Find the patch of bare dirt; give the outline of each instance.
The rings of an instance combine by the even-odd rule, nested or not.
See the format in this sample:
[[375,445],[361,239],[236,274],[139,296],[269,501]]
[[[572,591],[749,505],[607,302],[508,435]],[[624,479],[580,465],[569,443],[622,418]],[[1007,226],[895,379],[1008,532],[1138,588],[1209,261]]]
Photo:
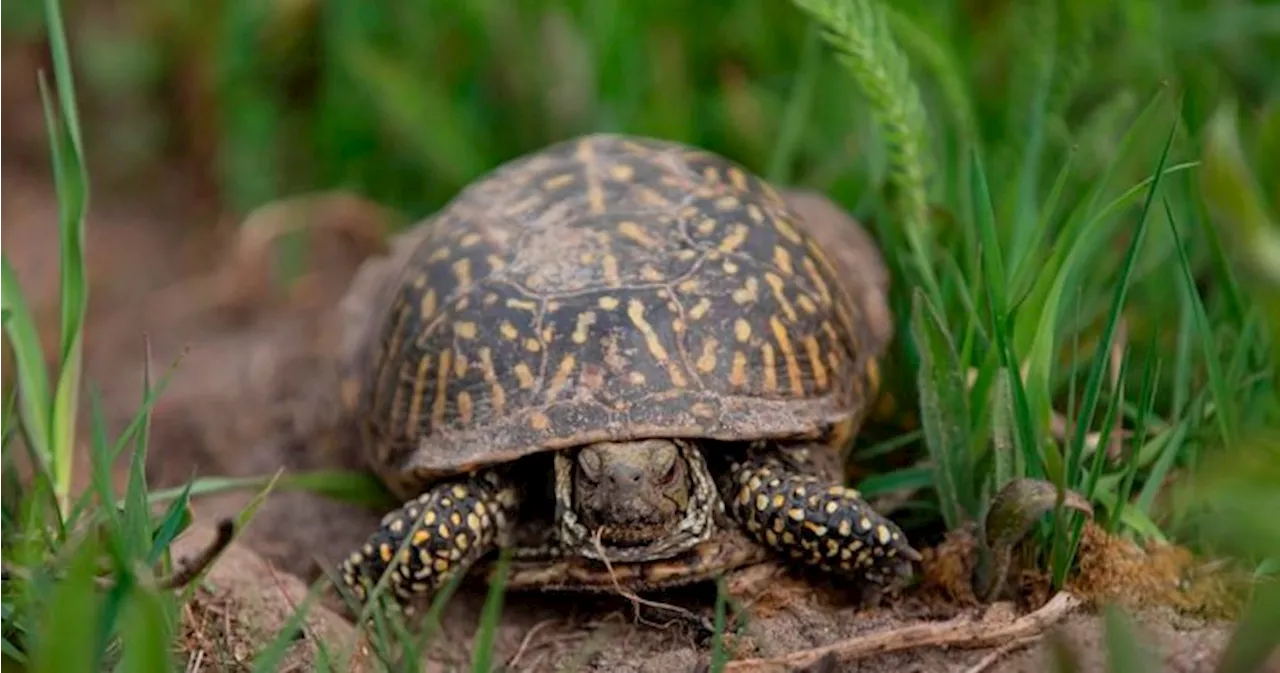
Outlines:
[[[156,487],[177,485],[194,476],[270,474],[274,471],[363,466],[342,412],[341,385],[334,355],[351,344],[332,316],[357,323],[376,305],[374,291],[335,314],[339,294],[353,283],[378,286],[356,267],[372,250],[349,244],[378,229],[373,211],[341,207],[329,213],[339,240],[320,246],[314,274],[283,296],[262,297],[263,284],[243,284],[216,272],[236,256],[227,238],[211,235],[196,244],[185,233],[192,227],[149,209],[94,202],[98,213],[89,224],[95,288],[89,344],[89,379],[102,388],[111,431],[119,432],[134,412],[141,391],[142,332],[149,333],[157,368],[183,357],[153,418],[149,474]],[[860,608],[769,565],[747,569],[728,578],[730,590],[746,610],[746,625],[727,639],[726,649],[743,671],[794,670],[770,659],[833,646],[842,655],[810,662],[808,671],[1040,671],[1048,668],[1048,647],[1031,637],[1012,639],[1012,646],[982,641],[983,634],[1015,632],[1026,610],[1007,602],[979,607],[966,595],[965,549],[944,546],[931,551],[924,590],[881,606]],[[379,513],[301,493],[276,493],[211,571],[210,581],[186,614],[184,643],[189,655],[210,663],[206,670],[239,670],[277,632],[312,582],[364,539],[376,524]],[[495,659],[512,671],[576,670],[619,672],[696,671],[709,660],[711,643],[689,622],[606,595],[551,595],[509,594],[495,644]],[[46,182],[5,171],[5,249],[9,259],[54,260],[49,256],[52,191]],[[1214,621],[1191,622],[1150,610],[1141,622],[1169,671],[1209,671],[1225,640],[1226,626]],[[446,611],[429,670],[466,669],[485,589],[471,584],[461,589]],[[331,603],[317,606],[302,638],[293,644],[286,670],[312,670],[316,644],[351,643],[356,631]],[[1086,655],[1087,670],[1103,670],[1098,620],[1085,610],[1059,615],[1061,633]],[[200,548],[209,523],[239,510],[250,494],[198,499],[194,507],[199,526],[180,541],[180,551]],[[22,280],[46,310],[57,284],[45,266],[28,260]],[[712,612],[713,590],[694,586],[660,597],[708,617]],[[965,630],[947,646],[900,647],[952,623]],[[1084,566],[1099,586],[1128,582],[1135,574]],[[963,647],[964,636],[984,647]]]

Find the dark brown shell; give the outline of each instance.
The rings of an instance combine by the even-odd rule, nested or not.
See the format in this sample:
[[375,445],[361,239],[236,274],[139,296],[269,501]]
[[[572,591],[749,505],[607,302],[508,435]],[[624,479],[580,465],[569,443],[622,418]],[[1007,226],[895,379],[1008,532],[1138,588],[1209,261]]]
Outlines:
[[611,135],[594,135],[560,143],[505,164],[465,189],[425,226],[430,228],[401,270],[362,372],[360,411],[372,461],[385,476],[407,483],[506,461],[535,452],[599,441],[651,437],[702,437],[730,440],[809,435],[861,415],[876,377],[869,327],[843,285],[866,281],[838,278],[829,260],[775,190],[734,163],[709,152],[666,141]]

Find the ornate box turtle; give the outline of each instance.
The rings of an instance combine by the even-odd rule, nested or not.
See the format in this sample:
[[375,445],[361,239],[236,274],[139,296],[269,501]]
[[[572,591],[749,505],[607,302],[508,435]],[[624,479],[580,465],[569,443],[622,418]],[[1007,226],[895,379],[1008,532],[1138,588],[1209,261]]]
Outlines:
[[564,589],[657,588],[698,580],[769,557],[831,573],[850,582],[879,586],[907,571],[919,557],[896,525],[876,512],[830,468],[861,423],[878,385],[877,359],[883,349],[857,299],[869,280],[841,275],[793,208],[767,183],[721,156],[673,142],[603,133],[566,141],[514,160],[468,186],[435,217],[393,280],[373,332],[348,370],[349,392],[371,466],[404,502],[339,569],[348,588],[362,601],[390,566],[389,587],[402,604],[427,596],[501,547],[512,549],[515,586]]

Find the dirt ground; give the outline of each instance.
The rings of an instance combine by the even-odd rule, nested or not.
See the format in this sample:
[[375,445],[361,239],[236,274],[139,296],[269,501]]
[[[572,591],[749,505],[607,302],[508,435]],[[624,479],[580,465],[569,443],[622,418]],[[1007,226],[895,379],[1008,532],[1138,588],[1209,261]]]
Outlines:
[[[153,418],[149,475],[156,487],[174,486],[193,476],[269,474],[277,470],[360,466],[338,410],[339,385],[327,363],[342,340],[329,327],[336,295],[348,286],[358,259],[372,251],[367,238],[325,235],[319,274],[287,296],[268,297],[263,285],[221,282],[216,273],[235,257],[226,227],[175,179],[125,199],[95,191],[88,227],[92,294],[86,349],[89,382],[101,389],[111,432],[119,432],[134,412],[141,393],[144,333],[148,336],[158,374],[181,354],[183,359]],[[379,513],[298,493],[275,494],[217,563],[186,616],[185,653],[204,670],[246,670],[254,652],[275,634],[323,567],[330,567],[372,531]],[[1015,639],[1010,647],[920,647],[845,660],[824,660],[802,669],[758,661],[905,626],[936,624],[955,617],[975,619],[978,632],[1000,630],[1022,611],[1009,602],[978,609],[912,595],[880,607],[862,608],[812,589],[786,573],[767,567],[732,576],[729,587],[750,606],[747,633],[732,637],[727,646],[743,671],[1047,671],[1051,639]],[[625,598],[606,596],[510,594],[507,598],[493,659],[512,671],[570,670],[632,672],[695,671],[709,659],[709,643],[688,623],[649,609],[637,615]],[[42,170],[6,153],[3,176],[4,246],[48,334],[56,334],[57,250],[53,189]],[[1139,619],[1144,636],[1168,671],[1210,671],[1227,638],[1225,624],[1152,610]],[[468,585],[454,597],[431,652],[431,670],[466,670],[485,589]],[[352,642],[353,625],[326,606],[313,608],[304,637],[295,642],[284,670],[312,670],[317,641],[338,652]],[[1056,630],[1082,657],[1086,670],[1104,670],[1105,649],[1096,618],[1086,609],[1068,614]],[[238,510],[248,496],[206,498],[196,501],[197,526],[179,541],[178,555],[192,554],[211,538],[213,522]],[[377,214],[342,200],[322,203],[317,214],[336,223],[358,223],[352,230],[368,231]],[[709,616],[714,592],[696,587],[663,597]]]

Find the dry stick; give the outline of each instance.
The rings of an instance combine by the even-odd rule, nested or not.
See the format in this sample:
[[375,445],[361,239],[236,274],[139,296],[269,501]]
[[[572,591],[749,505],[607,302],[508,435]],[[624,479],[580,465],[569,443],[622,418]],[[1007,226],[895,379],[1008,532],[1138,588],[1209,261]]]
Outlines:
[[507,662],[505,667],[508,669],[514,669],[516,664],[529,646],[536,633],[546,626],[555,622],[557,619],[549,619],[539,622],[531,627],[522,640],[517,650]]
[[636,620],[648,624],[640,615],[638,606],[643,605],[653,608],[672,612],[698,625],[709,633],[714,633],[716,627],[707,620],[686,609],[671,604],[654,601],[643,598],[634,592],[622,587],[603,547],[601,540],[603,529],[598,529],[592,539],[594,547],[605,565],[615,591],[632,602],[634,612]]
[[983,673],[1006,655],[1015,650],[1040,640],[1041,634],[1036,634],[1006,644],[986,656],[977,663],[968,669],[965,673]]
[[164,590],[182,588],[197,578],[226,548],[232,541],[235,531],[235,522],[230,518],[219,521],[215,539],[193,559],[185,559],[179,563],[179,567],[173,574],[158,581],[157,586]]
[[1003,626],[995,626],[964,616],[939,623],[913,625],[852,638],[826,646],[792,653],[781,657],[766,659],[749,659],[730,662],[725,669],[726,673],[780,673],[815,664],[826,656],[833,656],[842,663],[879,654],[923,647],[952,646],[966,648],[983,648],[1005,643],[1010,640],[1021,640],[1037,635],[1081,604],[1081,599],[1061,591],[1042,607]]

